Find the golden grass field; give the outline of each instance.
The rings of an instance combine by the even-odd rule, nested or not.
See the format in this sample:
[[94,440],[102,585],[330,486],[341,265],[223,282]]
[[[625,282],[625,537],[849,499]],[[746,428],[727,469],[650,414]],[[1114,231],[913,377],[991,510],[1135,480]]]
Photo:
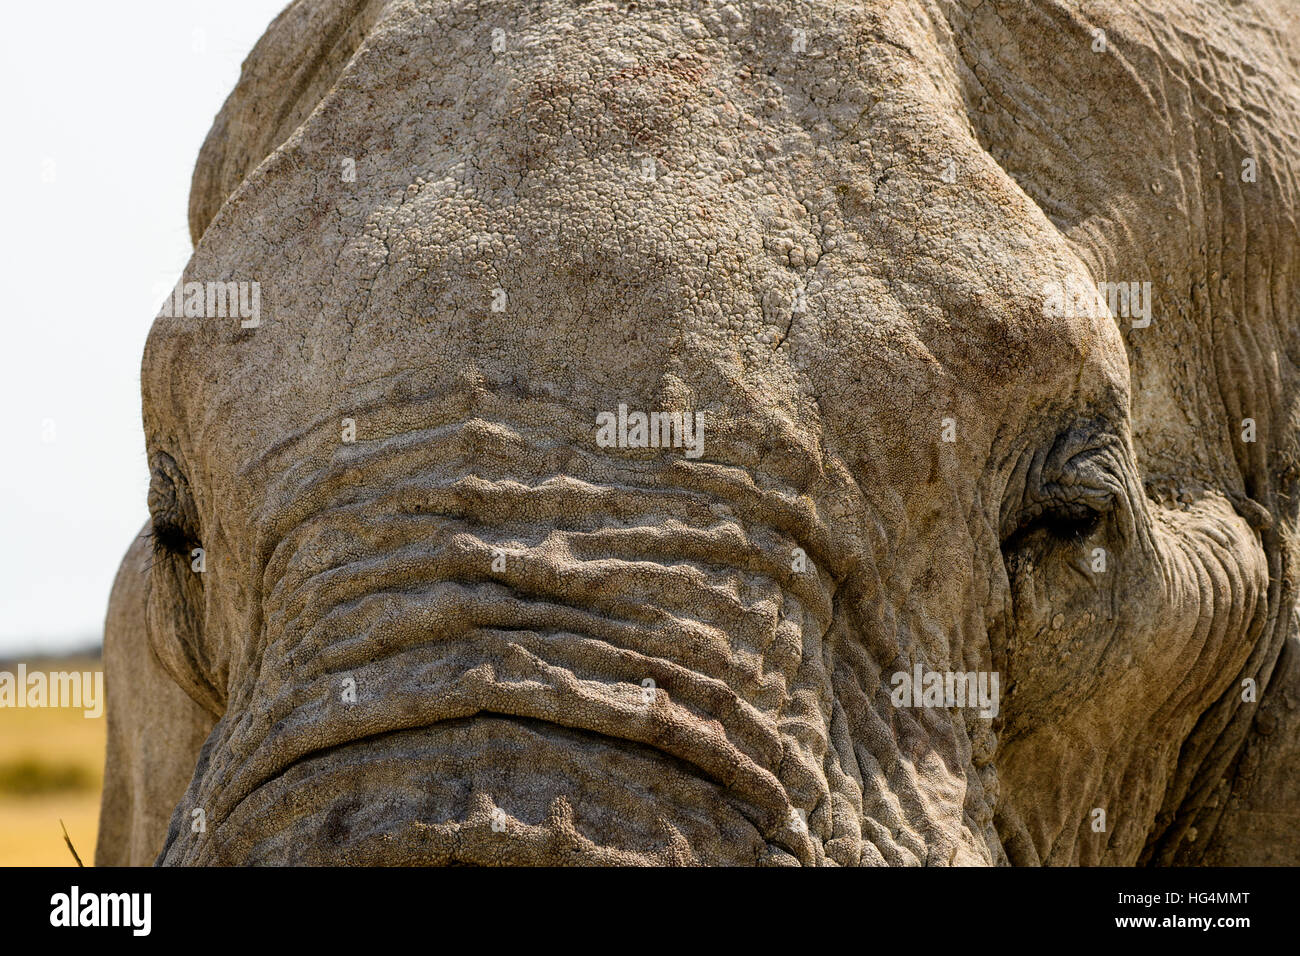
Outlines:
[[[0,866],[76,866],[65,843],[59,821],[63,821],[82,861],[89,867],[93,863],[102,779],[106,728],[106,717],[86,718],[79,708],[0,708]],[[99,659],[27,660],[28,671],[78,671],[102,669]]]

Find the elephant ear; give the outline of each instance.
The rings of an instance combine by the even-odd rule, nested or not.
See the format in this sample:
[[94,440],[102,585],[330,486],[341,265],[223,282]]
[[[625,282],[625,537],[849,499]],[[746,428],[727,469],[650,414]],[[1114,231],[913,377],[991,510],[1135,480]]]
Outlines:
[[328,93],[389,0],[295,0],[273,22],[242,66],[240,79],[217,116],[200,151],[192,181],[189,208],[189,226],[192,240],[196,245],[219,210],[252,171],[299,127]]
[[134,540],[122,562],[111,593],[105,626],[103,652],[107,701],[107,746],[95,862],[97,866],[150,865],[162,850],[170,819],[191,778],[199,752],[217,720],[174,680],[151,646],[146,618],[150,565],[153,560],[148,524]]

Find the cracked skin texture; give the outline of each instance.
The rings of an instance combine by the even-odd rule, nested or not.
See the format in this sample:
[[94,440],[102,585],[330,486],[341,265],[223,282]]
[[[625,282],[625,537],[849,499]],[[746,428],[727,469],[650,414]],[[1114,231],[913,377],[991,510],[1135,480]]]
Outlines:
[[[263,320],[157,318],[142,363],[153,533],[132,544],[111,600],[106,637],[110,739],[98,863],[1162,864],[1300,862],[1300,692],[1294,588],[1300,23],[1284,4],[981,2],[456,2],[297,0],[258,43],[200,155],[189,212],[195,247],[187,281],[260,281]],[[597,446],[595,416],[619,408],[699,412],[705,453]],[[1000,709],[893,707],[891,675],[914,668],[998,673]],[[1152,282],[1153,321],[1043,315],[1047,282]]]

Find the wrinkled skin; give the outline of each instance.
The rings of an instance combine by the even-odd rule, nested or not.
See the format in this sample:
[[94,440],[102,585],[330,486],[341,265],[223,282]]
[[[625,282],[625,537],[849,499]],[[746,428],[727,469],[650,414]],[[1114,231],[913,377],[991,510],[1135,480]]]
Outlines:
[[[185,279],[261,282],[261,327],[223,318],[158,318],[142,363],[153,529],[129,553],[111,604],[107,638],[110,744],[99,863],[380,863],[1083,864],[1300,862],[1295,586],[1300,24],[1280,0],[1233,4],[932,0],[793,3],[298,0],[261,40],[201,154],[190,209],[196,248]],[[705,453],[599,447],[595,416],[619,408],[700,411]],[[922,668],[999,674],[1000,709],[894,707],[891,674]],[[1152,282],[1153,319],[1044,316],[1048,282]]]

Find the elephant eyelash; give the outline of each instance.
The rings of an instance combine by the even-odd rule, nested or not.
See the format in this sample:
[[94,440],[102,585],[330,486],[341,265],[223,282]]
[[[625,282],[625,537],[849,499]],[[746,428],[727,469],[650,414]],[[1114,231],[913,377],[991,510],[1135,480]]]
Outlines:
[[1002,547],[1005,552],[1019,551],[1030,539],[1043,532],[1053,541],[1059,543],[1078,543],[1095,533],[1114,506],[1114,496],[1100,489],[1090,489],[1088,493],[1063,499],[1055,497],[1026,507],[1021,513],[1014,529],[1003,538]]
[[1081,503],[1039,508],[1037,514],[1024,520],[1004,542],[1004,548],[1013,550],[1038,532],[1046,532],[1053,540],[1064,543],[1079,542],[1095,532],[1106,514]]
[[175,554],[187,554],[192,547],[197,545],[192,536],[175,522],[161,521],[155,521],[147,533],[152,550],[156,553]]
[[190,554],[193,547],[198,546],[197,542],[183,529],[173,523],[160,522],[154,521],[143,535],[148,545],[149,558],[140,569],[141,573],[146,576],[150,575],[159,562],[174,557],[184,557]]

